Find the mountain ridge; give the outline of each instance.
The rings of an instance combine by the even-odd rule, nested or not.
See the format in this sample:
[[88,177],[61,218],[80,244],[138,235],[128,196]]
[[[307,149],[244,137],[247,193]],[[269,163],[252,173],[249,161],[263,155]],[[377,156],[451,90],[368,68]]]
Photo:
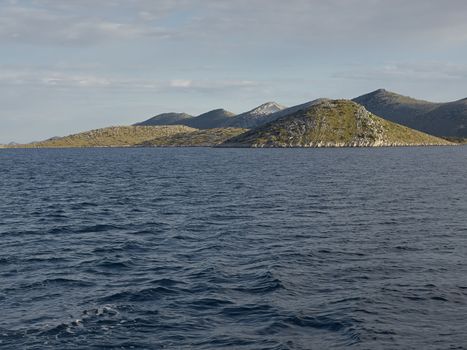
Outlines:
[[441,137],[467,137],[467,98],[451,102],[441,103],[415,99],[382,89],[380,89],[364,95],[362,95],[352,100],[364,106],[371,112],[376,114],[390,121],[398,123],[414,129],[432,134]]

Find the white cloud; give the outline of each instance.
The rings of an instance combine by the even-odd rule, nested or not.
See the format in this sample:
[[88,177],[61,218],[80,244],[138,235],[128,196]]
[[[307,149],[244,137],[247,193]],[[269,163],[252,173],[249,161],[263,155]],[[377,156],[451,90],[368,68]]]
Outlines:
[[178,80],[173,80],[169,83],[171,87],[180,88],[187,88],[192,87],[193,83],[191,80],[186,80],[176,79]]
[[156,92],[178,91],[207,92],[222,89],[246,89],[261,86],[260,82],[248,80],[239,80],[219,79],[213,80],[206,79],[202,80],[184,79],[160,80],[154,79],[142,79],[123,77],[109,76],[77,72],[47,70],[30,68],[19,69],[3,68],[0,67],[0,86],[20,86],[42,88],[70,88],[77,89],[81,88],[92,89],[147,90],[152,90]]
[[347,71],[343,71],[335,74],[336,78],[364,80],[400,80],[421,81],[457,81],[467,79],[467,65],[441,62],[401,62],[397,63],[388,63],[377,67],[359,66],[352,66]]

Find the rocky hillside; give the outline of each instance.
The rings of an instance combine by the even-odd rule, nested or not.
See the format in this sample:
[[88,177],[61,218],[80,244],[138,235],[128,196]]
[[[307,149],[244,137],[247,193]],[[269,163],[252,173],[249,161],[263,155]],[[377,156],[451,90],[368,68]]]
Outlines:
[[355,98],[354,101],[366,107],[369,111],[386,119],[409,127],[414,129],[438,136],[459,137],[467,137],[467,99],[457,101],[448,103],[436,103],[415,99],[381,89],[371,93]]
[[318,99],[301,104],[286,108],[263,117],[259,126],[269,123],[273,121],[281,118],[295,113],[299,111],[307,109],[312,106],[318,103],[328,100],[329,99],[322,98]]
[[24,145],[17,145],[13,148],[65,148],[106,147],[178,146],[212,146],[217,145],[225,141],[246,131],[245,129],[237,129],[233,128],[200,130],[185,126],[175,125],[173,126],[127,126],[103,128],[64,137],[57,137],[47,140]]
[[138,146],[153,147],[187,147],[191,146],[202,147],[206,147],[218,145],[233,137],[237,136],[247,131],[247,129],[233,128],[216,128],[212,129],[197,130],[178,133],[170,135],[161,136],[145,142]]
[[226,141],[222,146],[227,147],[360,147],[393,146],[438,145],[449,145],[451,142],[422,133],[380,118],[367,111],[364,107],[354,102],[346,100],[324,100],[306,109],[284,117],[258,128],[245,133]]
[[229,127],[244,128],[254,128],[268,122],[269,121],[268,116],[287,108],[275,102],[267,102],[247,112],[238,115],[230,119],[229,123],[225,125]]
[[166,137],[181,133],[196,131],[195,129],[184,126],[121,126],[119,127],[111,127],[93,130],[64,137],[57,137],[47,140],[24,145],[15,146],[22,148],[55,148],[78,147],[122,147],[135,146],[159,137]]

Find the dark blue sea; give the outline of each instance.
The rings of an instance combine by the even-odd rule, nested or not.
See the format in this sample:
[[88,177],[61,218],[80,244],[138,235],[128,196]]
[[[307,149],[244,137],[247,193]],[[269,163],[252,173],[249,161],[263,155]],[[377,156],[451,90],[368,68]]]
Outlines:
[[467,147],[420,148],[338,149],[210,149],[200,148],[126,149],[0,150],[0,349],[417,349],[467,349]]

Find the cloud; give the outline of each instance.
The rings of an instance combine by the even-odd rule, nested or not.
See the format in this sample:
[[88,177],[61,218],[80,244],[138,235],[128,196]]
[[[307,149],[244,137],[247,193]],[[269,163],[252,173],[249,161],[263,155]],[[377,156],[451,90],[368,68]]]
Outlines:
[[467,65],[441,62],[402,62],[397,63],[389,63],[379,66],[374,67],[360,66],[352,66],[346,71],[342,71],[334,75],[335,78],[339,78],[361,80],[398,80],[423,81],[457,81],[467,79]]
[[463,0],[428,1],[424,0],[345,0],[293,0],[287,1],[277,0],[110,0],[99,2],[89,0],[71,1],[50,0],[8,1],[0,13],[0,42],[51,44],[90,45],[121,40],[128,41],[138,38],[151,40],[165,38],[190,40],[198,44],[207,45],[211,44],[228,46],[236,42],[279,46],[288,42],[306,45],[326,45],[332,47],[343,45],[367,46],[383,46],[388,42],[396,44],[407,43],[421,45],[453,45],[467,42],[467,3]]
[[157,92],[212,92],[220,90],[232,89],[232,90],[256,88],[263,84],[260,82],[249,80],[221,79],[181,79],[163,80],[149,79],[125,78],[78,72],[43,70],[31,68],[16,69],[0,68],[0,86],[17,86],[41,88],[76,89],[83,88],[87,89],[124,90],[145,90]]
[[108,18],[102,14],[84,13],[68,11],[59,11],[55,9],[18,6],[10,6],[3,9],[0,15],[0,42],[16,43],[25,43],[38,45],[45,44],[91,45],[99,43],[120,40],[129,40],[142,37],[169,38],[171,34],[169,30],[161,28],[156,25],[146,26],[118,18]]

